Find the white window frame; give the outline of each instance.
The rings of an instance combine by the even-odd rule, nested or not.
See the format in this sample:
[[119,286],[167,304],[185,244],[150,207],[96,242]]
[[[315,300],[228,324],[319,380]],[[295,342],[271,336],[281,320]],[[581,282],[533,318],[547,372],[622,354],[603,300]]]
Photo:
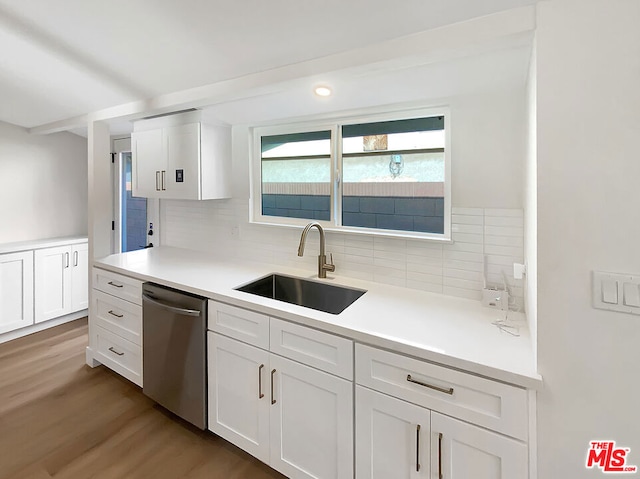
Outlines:
[[[440,107],[413,109],[391,112],[369,114],[336,118],[329,122],[325,119],[299,122],[291,122],[261,126],[257,125],[250,128],[251,143],[250,154],[250,198],[249,219],[251,223],[285,227],[302,227],[313,221],[320,223],[325,230],[351,234],[360,234],[406,238],[417,238],[441,242],[451,242],[451,116],[449,107]],[[412,119],[433,116],[444,116],[445,143],[444,220],[443,234],[411,231],[344,226],[338,223],[342,221],[342,157],[341,127],[345,125]],[[315,131],[331,131],[330,221],[299,218],[268,216],[262,215],[262,198],[261,137],[265,136],[294,133],[314,132]]]

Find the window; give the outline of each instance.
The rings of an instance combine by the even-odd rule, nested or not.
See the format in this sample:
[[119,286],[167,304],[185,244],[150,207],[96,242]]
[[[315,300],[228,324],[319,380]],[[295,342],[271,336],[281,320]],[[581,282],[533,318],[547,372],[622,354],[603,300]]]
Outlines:
[[367,118],[348,119],[329,125],[314,124],[281,126],[254,129],[254,138],[257,154],[253,163],[252,220],[256,222],[287,225],[303,225],[312,220],[318,221],[327,229],[378,234],[446,239],[450,238],[450,185],[448,112],[422,112],[385,118],[380,116]]

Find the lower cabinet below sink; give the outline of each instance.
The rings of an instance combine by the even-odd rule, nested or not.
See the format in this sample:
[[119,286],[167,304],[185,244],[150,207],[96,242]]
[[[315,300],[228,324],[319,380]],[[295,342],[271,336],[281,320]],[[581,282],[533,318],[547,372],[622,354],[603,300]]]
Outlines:
[[[353,478],[353,382],[216,333],[208,331],[209,408],[209,429],[236,445],[290,478]],[[319,332],[310,330],[315,336]]]
[[209,398],[209,429],[292,479],[421,479],[536,479],[529,476],[529,401],[536,398],[525,389],[361,344],[355,344],[351,340],[240,308],[210,301],[208,342]]

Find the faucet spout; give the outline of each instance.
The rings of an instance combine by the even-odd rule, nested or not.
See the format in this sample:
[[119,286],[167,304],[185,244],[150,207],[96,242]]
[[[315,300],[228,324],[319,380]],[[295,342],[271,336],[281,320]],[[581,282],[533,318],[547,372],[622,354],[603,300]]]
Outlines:
[[322,226],[316,222],[311,222],[303,229],[298,250],[298,256],[303,256],[305,245],[307,235],[311,228],[315,227],[318,229],[320,237],[320,253],[318,257],[318,278],[326,278],[326,271],[335,271],[335,265],[332,263],[326,264],[325,243],[325,235]]

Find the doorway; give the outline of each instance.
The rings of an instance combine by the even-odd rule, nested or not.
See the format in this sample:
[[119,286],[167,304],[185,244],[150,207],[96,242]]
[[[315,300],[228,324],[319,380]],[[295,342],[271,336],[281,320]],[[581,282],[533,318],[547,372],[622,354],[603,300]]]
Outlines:
[[133,251],[145,248],[147,244],[148,227],[147,222],[147,199],[139,197],[132,197],[132,152],[122,152],[120,155],[120,202],[120,248],[121,252]]

